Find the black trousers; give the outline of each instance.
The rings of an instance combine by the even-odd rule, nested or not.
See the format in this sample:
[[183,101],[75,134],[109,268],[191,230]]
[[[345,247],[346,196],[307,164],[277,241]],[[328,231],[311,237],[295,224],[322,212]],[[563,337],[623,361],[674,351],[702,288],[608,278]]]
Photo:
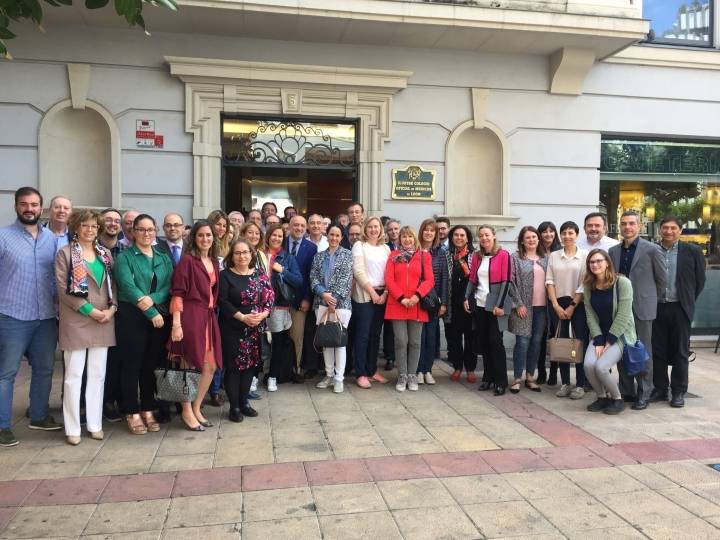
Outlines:
[[276,379],[277,384],[290,381],[295,370],[295,356],[294,345],[289,335],[289,330],[278,332],[273,332],[272,336],[270,366],[268,376]]
[[383,333],[383,354],[387,361],[395,361],[394,329],[392,324],[386,321],[383,326],[382,335]]
[[324,367],[324,363],[322,353],[315,350],[313,343],[317,323],[314,309],[310,309],[306,314],[305,320],[303,344],[303,352],[301,360],[301,366],[304,371],[312,370],[316,371]]
[[[653,363],[653,382],[656,392],[661,393],[667,392],[669,386],[673,394],[685,393],[688,389],[689,351],[691,321],[687,317],[679,302],[658,303],[657,316],[653,323],[652,333]],[[670,379],[668,375],[668,366],[672,366]]]
[[446,338],[448,346],[448,360],[452,363],[453,367],[456,371],[462,371],[463,367],[469,373],[474,372],[477,366],[477,357],[473,343],[472,316],[466,312],[462,306],[453,305],[452,319],[451,323],[446,326]]
[[104,403],[114,405],[115,403],[120,404],[122,395],[121,386],[121,359],[118,353],[118,347],[110,347],[108,351],[106,367],[106,371],[104,395]]
[[248,369],[240,370],[235,362],[231,361],[224,366],[225,372],[224,376],[225,388],[231,410],[243,407],[247,402],[253,376],[255,375],[256,370],[255,366]]
[[[121,393],[121,410],[125,415],[133,414],[143,411],[150,411],[156,409],[154,369],[165,359],[164,350],[170,330],[169,320],[161,329],[154,328],[152,324],[136,306],[128,303],[120,302],[115,319],[116,328],[117,352],[121,366],[120,371]],[[139,389],[140,403],[138,407],[138,385]]]
[[492,383],[498,387],[506,388],[508,385],[506,358],[506,353],[502,339],[502,334],[499,330],[497,318],[490,312],[485,310],[484,308],[478,307],[474,313],[475,327],[475,333],[477,340],[478,352],[483,356],[483,382],[487,382]]

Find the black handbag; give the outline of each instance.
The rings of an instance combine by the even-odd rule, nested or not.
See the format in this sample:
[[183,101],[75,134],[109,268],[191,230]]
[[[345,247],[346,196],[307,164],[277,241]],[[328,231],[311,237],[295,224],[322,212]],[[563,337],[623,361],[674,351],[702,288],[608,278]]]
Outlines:
[[[169,300],[159,304],[154,304],[155,309],[156,308],[160,315],[166,318],[170,317]],[[157,286],[157,277],[155,273],[153,273],[149,294],[156,292]]]
[[319,352],[324,348],[333,348],[346,347],[348,340],[348,335],[347,328],[343,326],[336,314],[335,321],[327,321],[330,311],[328,310],[316,328],[313,344],[315,350]]
[[[441,304],[434,285],[427,294],[420,298],[420,306],[427,312],[430,319],[436,318],[439,312]],[[418,287],[424,280],[424,252],[421,251],[420,255],[421,269],[421,275]]]
[[274,288],[281,301],[283,300],[291,306],[295,304],[298,292],[297,289],[286,282],[281,273],[273,272],[272,276]]
[[168,352],[167,361],[165,367],[161,367],[154,370],[156,386],[156,398],[160,400],[171,402],[183,402],[194,401],[197,396],[200,377],[201,374],[199,370],[182,367],[186,364],[183,353],[173,353],[173,341],[168,342]]

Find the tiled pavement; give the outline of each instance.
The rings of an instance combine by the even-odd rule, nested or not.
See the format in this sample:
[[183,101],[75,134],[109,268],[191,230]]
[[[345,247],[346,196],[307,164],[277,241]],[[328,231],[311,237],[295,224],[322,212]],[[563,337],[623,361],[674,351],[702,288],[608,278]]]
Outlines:
[[583,411],[591,396],[577,402],[555,398],[549,388],[539,394],[526,391],[498,398],[450,381],[440,365],[436,365],[438,384],[415,393],[398,394],[390,385],[363,391],[348,383],[342,396],[307,385],[282,385],[279,392],[256,402],[261,416],[236,425],[221,419],[220,412],[207,408],[218,427],[199,434],[181,430],[177,420],[159,433],[133,437],[121,426],[106,427],[106,441],[98,442],[85,438],[78,448],[66,445],[61,434],[29,431],[22,416],[28,383],[20,377],[16,402],[18,447],[0,450],[0,537],[5,538],[257,538],[568,538],[720,538],[720,475],[704,463],[720,462],[720,398],[714,390],[720,382],[716,356],[706,349],[692,366],[691,390],[702,397],[688,399],[684,410],[655,405],[643,412],[627,411],[615,418]]

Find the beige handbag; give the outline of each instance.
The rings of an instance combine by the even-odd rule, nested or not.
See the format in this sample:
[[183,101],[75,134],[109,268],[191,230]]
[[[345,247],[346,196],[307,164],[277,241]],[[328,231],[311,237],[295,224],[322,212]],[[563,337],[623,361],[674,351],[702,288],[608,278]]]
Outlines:
[[570,324],[570,338],[563,338],[559,337],[561,325],[562,321],[558,321],[556,332],[554,337],[550,338],[547,346],[551,361],[563,363],[573,363],[578,364],[584,362],[583,347],[583,340],[573,337],[572,326]]

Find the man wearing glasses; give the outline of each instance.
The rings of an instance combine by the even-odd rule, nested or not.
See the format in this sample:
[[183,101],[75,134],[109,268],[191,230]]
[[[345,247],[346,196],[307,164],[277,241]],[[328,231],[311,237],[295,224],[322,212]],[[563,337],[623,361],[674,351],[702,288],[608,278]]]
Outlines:
[[101,245],[109,250],[114,259],[121,250],[119,242],[119,235],[121,230],[122,222],[121,213],[117,210],[113,208],[107,208],[101,212],[101,216],[104,221],[105,225],[103,232],[99,235],[98,240]]
[[173,268],[177,265],[181,258],[184,245],[183,238],[184,223],[182,216],[176,213],[170,213],[165,216],[163,223],[163,230],[165,235],[164,239],[158,239],[156,246],[159,250],[167,254],[173,263]]

